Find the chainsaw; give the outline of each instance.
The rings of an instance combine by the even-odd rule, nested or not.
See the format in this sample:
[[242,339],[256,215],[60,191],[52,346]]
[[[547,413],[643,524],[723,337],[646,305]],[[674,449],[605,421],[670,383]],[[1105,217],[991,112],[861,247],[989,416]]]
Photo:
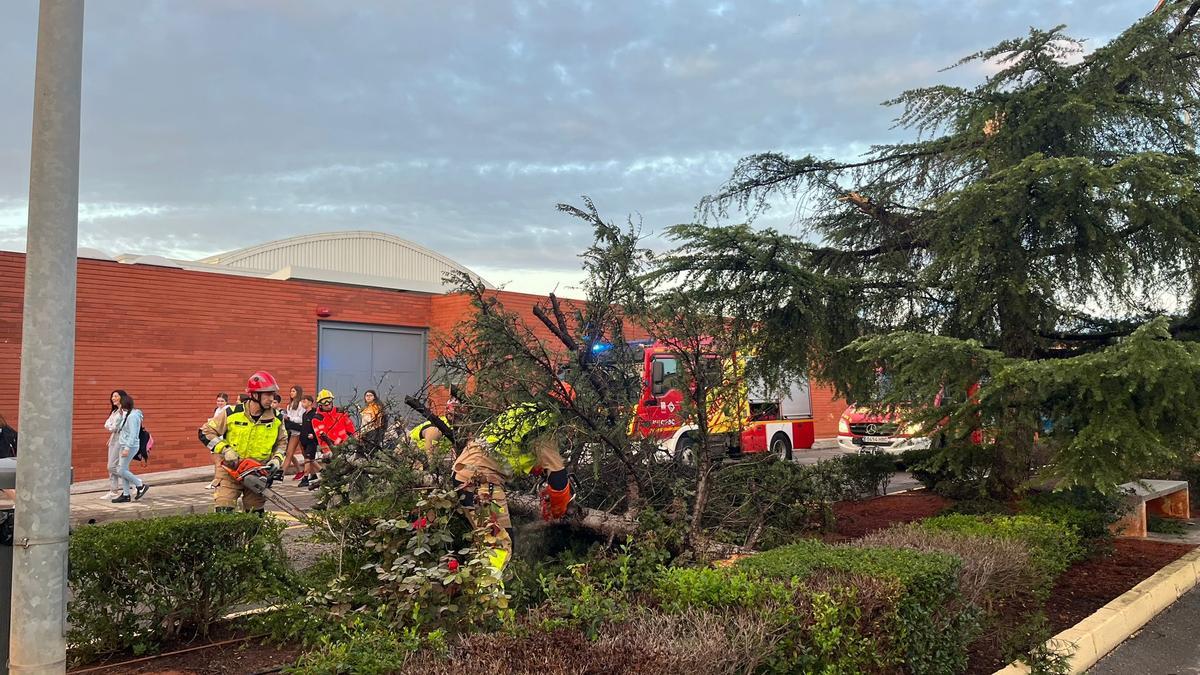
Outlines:
[[242,484],[244,488],[255,494],[263,497],[300,522],[307,522],[308,515],[289,499],[285,497],[272,488],[273,480],[270,467],[254,459],[243,458],[239,460],[232,469],[228,462],[222,465],[232,478]]

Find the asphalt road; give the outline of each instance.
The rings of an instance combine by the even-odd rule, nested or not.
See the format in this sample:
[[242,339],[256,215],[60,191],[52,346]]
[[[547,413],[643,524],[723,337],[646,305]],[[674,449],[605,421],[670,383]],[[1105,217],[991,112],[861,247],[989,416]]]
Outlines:
[[1200,674],[1200,586],[1183,595],[1179,600],[1157,616],[1087,672],[1094,675],[1155,675]]

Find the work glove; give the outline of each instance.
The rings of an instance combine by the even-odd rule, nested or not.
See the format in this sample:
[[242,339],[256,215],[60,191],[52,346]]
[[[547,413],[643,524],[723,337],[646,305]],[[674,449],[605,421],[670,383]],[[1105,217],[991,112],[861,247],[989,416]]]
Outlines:
[[273,474],[280,469],[281,465],[281,461],[277,457],[273,457],[267,462],[266,466],[270,471]]

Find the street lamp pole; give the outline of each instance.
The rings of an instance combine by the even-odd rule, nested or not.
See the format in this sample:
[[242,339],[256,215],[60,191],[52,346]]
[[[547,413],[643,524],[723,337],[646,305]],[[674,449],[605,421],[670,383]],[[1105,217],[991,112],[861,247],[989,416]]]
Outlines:
[[9,673],[64,674],[66,662],[65,625],[66,573],[69,529],[69,492],[74,369],[81,83],[84,0],[40,0],[30,173],[19,407],[20,440],[15,511]]

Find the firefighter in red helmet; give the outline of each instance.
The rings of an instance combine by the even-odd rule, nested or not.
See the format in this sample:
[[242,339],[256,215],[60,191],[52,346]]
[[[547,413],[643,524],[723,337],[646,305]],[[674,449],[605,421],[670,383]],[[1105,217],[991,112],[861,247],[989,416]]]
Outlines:
[[[280,468],[287,444],[287,434],[281,420],[272,407],[272,403],[279,388],[275,378],[267,371],[258,371],[248,378],[246,390],[249,400],[229,408],[224,408],[202,426],[200,430],[211,452],[224,457],[226,467],[231,461],[234,469],[241,460],[251,459],[266,465],[273,474]],[[214,495],[214,501],[217,512],[232,512],[241,497],[244,511],[264,512],[265,497],[243,489],[242,483],[227,472],[219,479]]]

